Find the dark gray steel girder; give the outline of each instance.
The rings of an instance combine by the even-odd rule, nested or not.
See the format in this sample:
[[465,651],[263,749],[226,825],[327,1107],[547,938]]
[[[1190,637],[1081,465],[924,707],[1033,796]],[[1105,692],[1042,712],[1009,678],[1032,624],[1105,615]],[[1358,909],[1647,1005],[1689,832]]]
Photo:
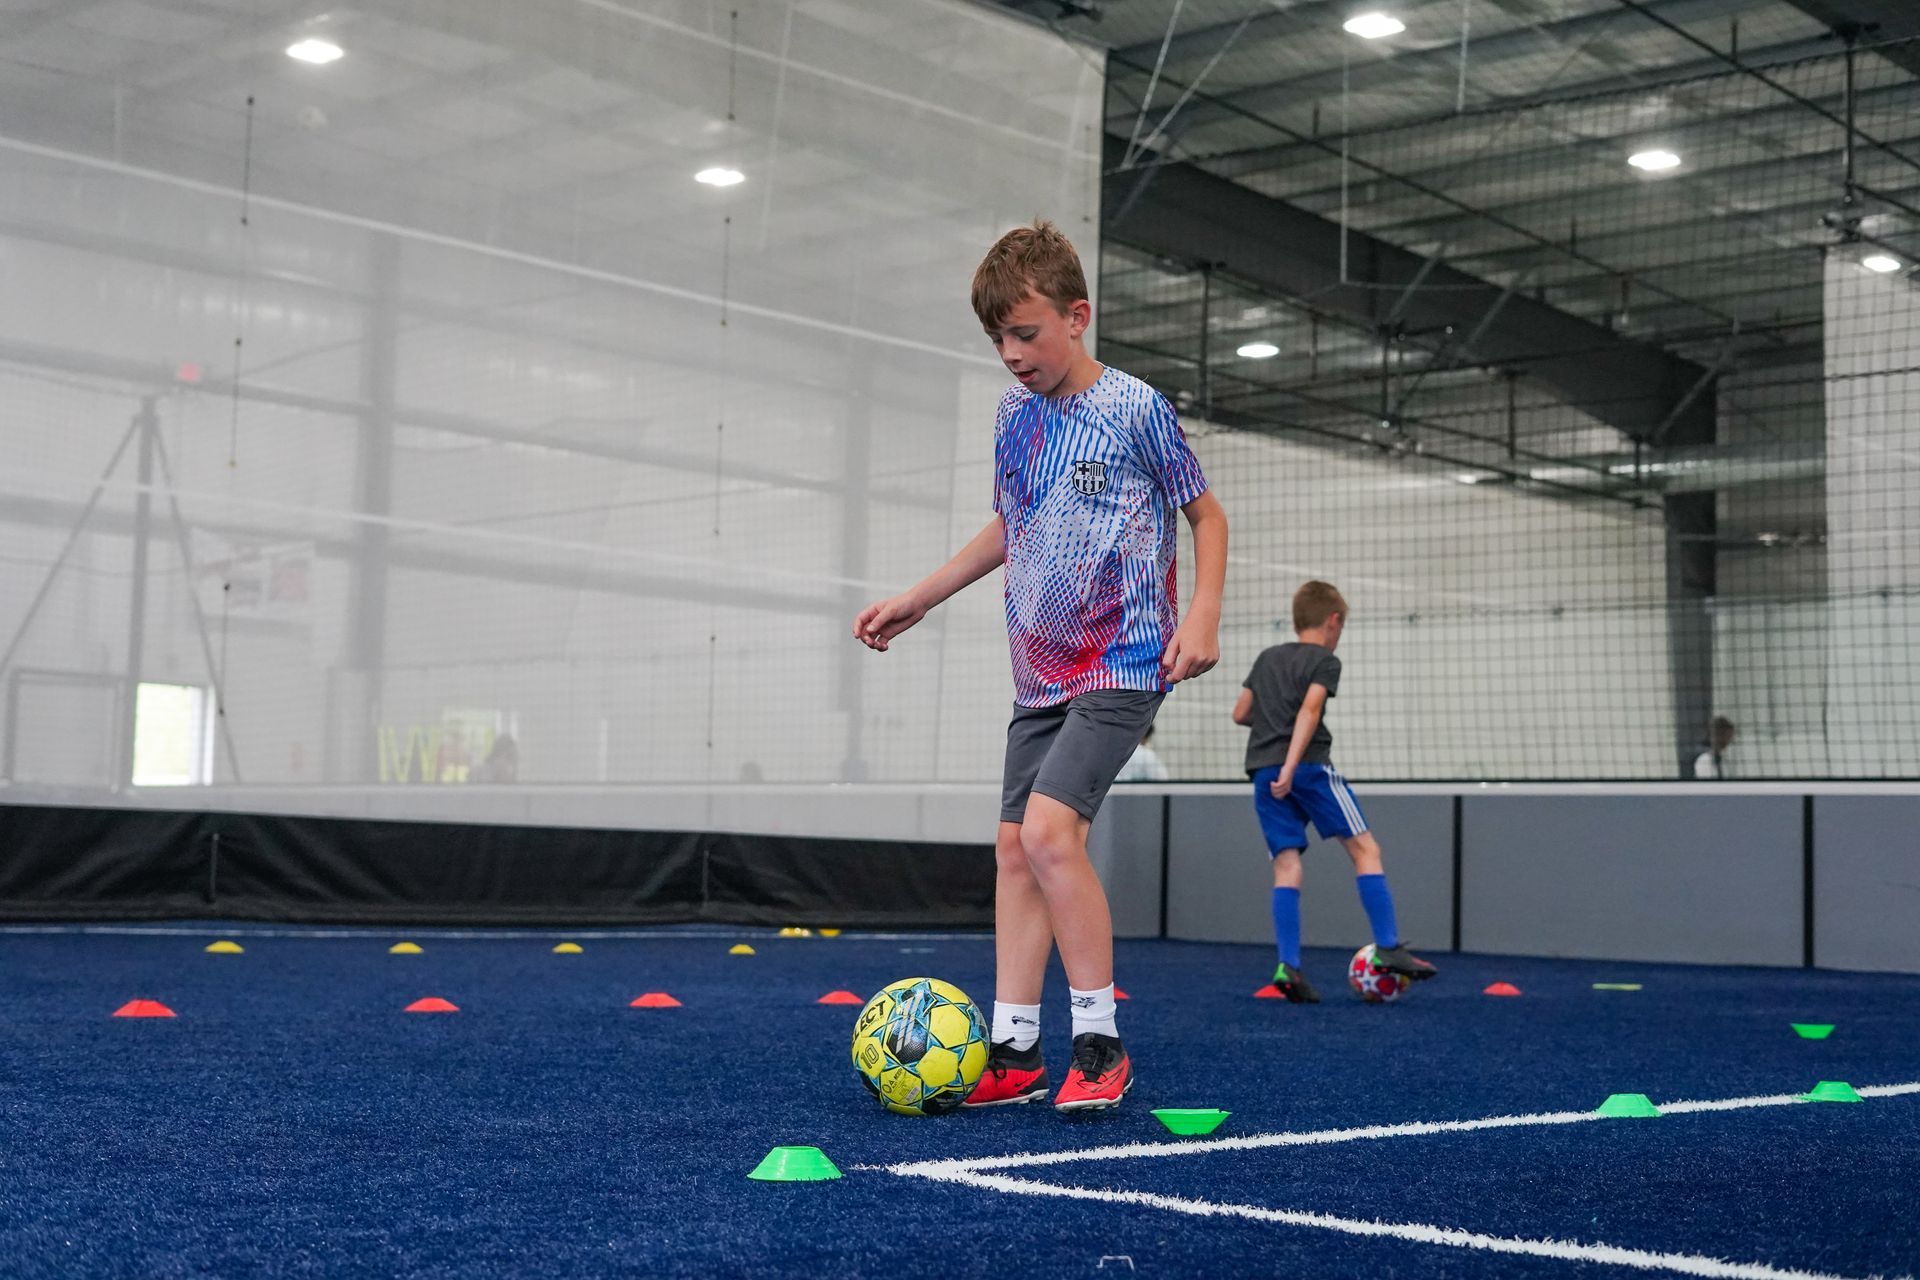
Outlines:
[[[1597,325],[1362,233],[1347,232],[1347,277],[1341,279],[1341,229],[1337,224],[1184,163],[1167,163],[1151,169],[1109,174],[1103,197],[1103,234],[1140,249],[1183,261],[1215,264],[1277,295],[1310,300],[1316,308],[1375,331],[1396,324],[1413,332],[1478,333],[1465,361],[1488,364],[1525,360],[1528,375],[1632,438],[1674,443],[1712,441],[1716,407],[1706,368],[1651,345],[1630,340]],[[1119,168],[1126,140],[1108,135],[1108,170]]]
[[[1888,0],[1786,0],[1796,9],[1836,31],[1857,28],[1870,46],[1920,37],[1920,7],[1910,3],[1893,3]],[[1874,48],[1874,52],[1911,74],[1920,77],[1920,44],[1896,44],[1891,47]]]

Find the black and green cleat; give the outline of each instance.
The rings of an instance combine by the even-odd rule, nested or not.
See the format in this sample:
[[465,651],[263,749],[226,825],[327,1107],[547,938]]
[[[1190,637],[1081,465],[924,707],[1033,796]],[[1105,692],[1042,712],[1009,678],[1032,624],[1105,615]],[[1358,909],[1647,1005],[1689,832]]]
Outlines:
[[1289,1003],[1320,1003],[1320,996],[1298,966],[1291,966],[1283,962],[1276,968],[1272,984]]
[[1431,963],[1410,954],[1403,943],[1390,948],[1375,947],[1373,963],[1376,968],[1418,980],[1428,979],[1437,975],[1437,970]]

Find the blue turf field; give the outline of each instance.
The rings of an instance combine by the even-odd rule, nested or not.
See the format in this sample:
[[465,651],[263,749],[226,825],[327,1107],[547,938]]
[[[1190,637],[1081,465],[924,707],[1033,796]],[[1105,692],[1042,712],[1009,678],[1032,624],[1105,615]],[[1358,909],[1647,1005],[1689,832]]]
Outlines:
[[[1432,955],[1444,973],[1391,1008],[1361,1006],[1338,983],[1342,955],[1307,956],[1329,1002],[1313,1008],[1250,998],[1272,966],[1267,949],[1158,942],[1120,943],[1121,1023],[1142,1082],[1120,1112],[1069,1119],[1034,1106],[926,1120],[885,1115],[853,1081],[845,1049],[855,1008],[815,1006],[819,994],[929,972],[989,1000],[992,950],[986,937],[778,939],[766,931],[665,930],[635,935],[313,931],[315,936],[215,927],[0,932],[0,1272],[9,1275],[789,1275],[910,1277],[928,1275],[1630,1276],[1905,1275],[1920,1271],[1920,1086],[1853,1105],[1761,1104],[1829,1078],[1877,1087],[1920,1082],[1920,978]],[[1527,1124],[1427,1133],[1383,1131],[1160,1154],[1175,1140],[1148,1113],[1158,1105],[1217,1105],[1235,1113],[1215,1139],[1529,1114]],[[839,1182],[766,1186],[744,1177],[772,1145],[818,1144],[847,1172]],[[1757,1099],[1732,1108],[1635,1120],[1558,1119],[1626,1090],[1668,1100]],[[1094,1159],[1005,1167],[935,1166],[914,1177],[881,1166],[1146,1143],[1150,1147]],[[1056,973],[1046,1029],[1057,1074],[1068,1046]],[[165,1001],[175,1020],[109,1017],[130,998]],[[453,1000],[458,1015],[402,1014],[423,995]],[[671,992],[681,1009],[628,1009],[646,991]],[[1799,1040],[1792,1021],[1836,1023],[1828,1041]],[[223,935],[243,942],[245,956],[207,956],[200,948]],[[1497,978],[1520,985],[1519,1000],[1480,995]],[[1640,993],[1593,991],[1594,981],[1642,982]],[[426,947],[419,957],[386,954],[403,935]],[[565,935],[583,942],[585,955],[550,954]],[[1568,1241],[1561,1258],[1519,1241]]]

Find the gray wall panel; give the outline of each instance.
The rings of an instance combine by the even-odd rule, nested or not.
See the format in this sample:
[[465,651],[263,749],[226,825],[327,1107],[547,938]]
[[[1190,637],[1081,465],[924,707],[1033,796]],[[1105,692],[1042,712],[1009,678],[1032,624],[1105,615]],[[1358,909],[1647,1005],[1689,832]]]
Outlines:
[[1115,937],[1159,937],[1163,797],[1156,795],[1130,795],[1118,788],[1107,797],[1089,833],[1088,853],[1108,895]]
[[[1450,797],[1369,796],[1363,785],[1355,790],[1370,826],[1382,848],[1384,869],[1393,893],[1402,939],[1419,951],[1447,951],[1451,946],[1452,846],[1452,801]],[[1355,887],[1351,861],[1336,842],[1321,842],[1307,852],[1302,905],[1303,941],[1308,945],[1356,948],[1371,940],[1370,928]]]
[[1272,933],[1270,902],[1271,874],[1262,839],[1249,799],[1228,796],[1173,797],[1170,822],[1171,847],[1168,883],[1168,935],[1173,938],[1204,941],[1270,942]]
[[1463,948],[1490,953],[1722,964],[1798,965],[1801,961],[1801,800],[1797,797],[1467,796],[1464,801]]
[[1870,797],[1818,796],[1814,803],[1815,851],[1815,961],[1820,967],[1908,972],[1920,972],[1920,872],[1920,798],[1890,796]]
[[[1248,791],[1245,797],[1205,796],[1173,797],[1168,936],[1195,940],[1271,943],[1270,865]],[[1443,796],[1368,796],[1363,786],[1358,796],[1381,847],[1403,937],[1428,950],[1445,950],[1450,944],[1451,888],[1451,798]],[[1306,945],[1359,947],[1371,936],[1355,890],[1351,863],[1338,843],[1321,840],[1308,850],[1302,899],[1302,933]]]

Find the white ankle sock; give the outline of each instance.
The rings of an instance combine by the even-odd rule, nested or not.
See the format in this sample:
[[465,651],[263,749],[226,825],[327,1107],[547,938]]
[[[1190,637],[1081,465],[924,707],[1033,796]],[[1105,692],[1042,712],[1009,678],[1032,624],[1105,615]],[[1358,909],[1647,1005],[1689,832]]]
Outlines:
[[1110,984],[1098,990],[1086,991],[1070,988],[1073,1032],[1074,1037],[1091,1032],[1117,1038],[1114,986]]
[[1016,1050],[1024,1051],[1037,1043],[1040,1032],[1040,1006],[1013,1004],[995,1000],[991,1038],[994,1043],[1011,1042]]

